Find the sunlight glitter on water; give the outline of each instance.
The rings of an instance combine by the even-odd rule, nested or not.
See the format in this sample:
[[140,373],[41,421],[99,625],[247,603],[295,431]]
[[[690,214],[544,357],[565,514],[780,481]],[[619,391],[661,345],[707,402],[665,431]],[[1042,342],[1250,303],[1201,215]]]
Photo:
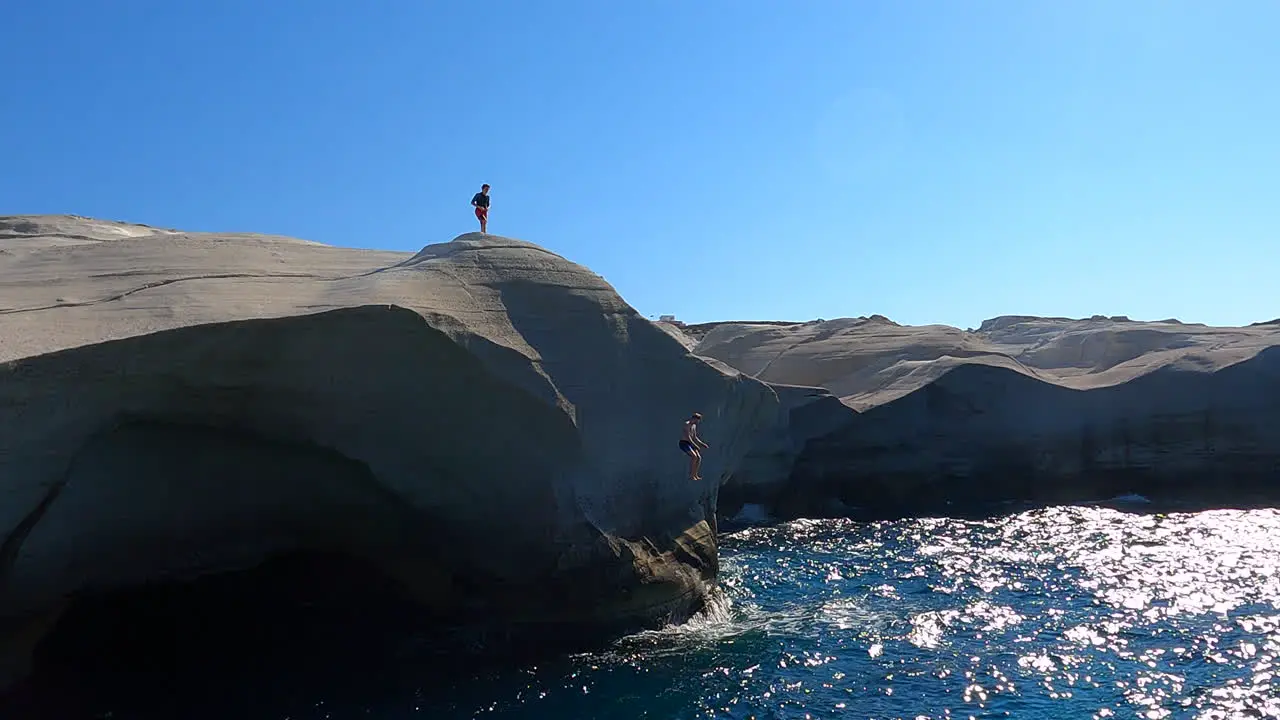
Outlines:
[[[932,519],[861,525],[833,521],[823,526],[807,523],[742,532],[742,562],[754,551],[763,555],[828,553],[842,543],[861,580],[847,589],[856,599],[902,598],[903,613],[889,631],[869,633],[879,656],[903,665],[934,661],[938,683],[910,683],[941,700],[959,693],[963,702],[942,712],[1039,710],[1053,717],[1073,717],[1091,700],[1098,718],[1120,713],[1145,717],[1280,717],[1280,703],[1271,682],[1280,642],[1276,614],[1238,611],[1280,609],[1280,579],[1275,571],[1280,554],[1280,514],[1273,511],[1219,511],[1161,516],[1134,515],[1101,508],[1057,508],[980,522]],[[910,717],[909,711],[880,702],[885,717]],[[890,583],[872,585],[868,574],[878,574]],[[885,698],[895,678],[885,673]]]
[[[842,521],[804,521],[740,532],[727,541],[726,594],[737,602],[729,619],[721,615],[716,636],[722,644],[735,637],[757,642],[774,663],[755,662],[723,706],[703,702],[705,712],[735,717],[743,704],[763,718],[802,709],[823,717],[841,702],[867,717],[958,717],[1031,713],[1043,717],[1280,717],[1272,673],[1280,648],[1279,513],[1272,511],[1221,511],[1167,515],[1138,515],[1095,507],[1036,510],[990,521],[927,519],[865,524]],[[732,664],[720,668],[726,677],[734,675]]]
[[[686,625],[630,636],[605,652],[577,656],[564,666],[531,669],[519,695],[484,708],[509,717],[716,718],[965,718],[972,717],[1095,718],[1183,718],[1280,717],[1273,675],[1280,652],[1280,512],[1226,511],[1147,516],[1099,508],[1074,507],[1033,511],[985,521],[926,519],[873,523],[807,520],[745,530],[726,537],[723,580],[707,613]],[[485,691],[502,693],[500,678]]]

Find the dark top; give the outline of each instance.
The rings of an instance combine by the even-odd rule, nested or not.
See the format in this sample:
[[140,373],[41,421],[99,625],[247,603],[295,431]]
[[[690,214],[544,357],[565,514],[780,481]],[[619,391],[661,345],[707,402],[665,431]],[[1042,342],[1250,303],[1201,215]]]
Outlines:
[[490,196],[489,196],[482,192],[478,192],[473,196],[472,203],[479,207],[488,208],[490,204]]

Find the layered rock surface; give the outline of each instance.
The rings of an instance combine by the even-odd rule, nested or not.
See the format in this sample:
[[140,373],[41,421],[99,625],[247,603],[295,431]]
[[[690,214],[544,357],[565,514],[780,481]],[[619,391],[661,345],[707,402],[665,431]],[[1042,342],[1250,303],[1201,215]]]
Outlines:
[[824,511],[833,497],[848,505],[912,512],[976,500],[1096,500],[1121,491],[1173,497],[1267,495],[1280,491],[1280,327],[1271,322],[1236,328],[1100,317],[1079,320],[1012,316],[991,319],[969,332],[946,326],[903,326],[875,316],[803,323],[715,323],[683,328],[696,353],[715,358],[769,383],[824,387],[853,409],[835,430],[808,439],[788,481],[764,487],[752,479],[725,490],[729,495],[746,493],[748,501],[781,503],[789,514]]
[[[270,557],[301,550],[332,551],[367,560],[407,587],[424,607],[443,614],[482,614],[513,622],[645,623],[692,612],[717,564],[713,527],[716,480],[732,473],[758,436],[776,437],[782,412],[770,387],[694,355],[627,305],[597,274],[527,242],[472,233],[414,254],[345,249],[274,236],[178,232],[78,217],[0,217],[0,556],[0,659],[11,679],[69,597],[252,566]],[[680,421],[695,408],[707,418],[702,432],[711,445],[700,484],[687,481],[686,460],[674,447]]]

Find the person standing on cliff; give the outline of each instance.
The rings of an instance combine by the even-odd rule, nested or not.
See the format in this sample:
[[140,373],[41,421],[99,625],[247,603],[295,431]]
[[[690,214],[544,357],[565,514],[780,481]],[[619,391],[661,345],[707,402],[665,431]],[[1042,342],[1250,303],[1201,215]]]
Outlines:
[[690,418],[685,422],[682,435],[679,444],[680,450],[691,457],[690,471],[690,480],[701,480],[700,472],[701,458],[700,448],[705,450],[710,446],[702,441],[697,435],[697,425],[703,417],[700,413],[694,412]]
[[476,193],[471,200],[471,204],[475,209],[475,214],[480,223],[481,231],[482,235],[487,232],[487,215],[490,204],[490,199],[489,192],[490,186],[487,184],[482,184],[480,192]]

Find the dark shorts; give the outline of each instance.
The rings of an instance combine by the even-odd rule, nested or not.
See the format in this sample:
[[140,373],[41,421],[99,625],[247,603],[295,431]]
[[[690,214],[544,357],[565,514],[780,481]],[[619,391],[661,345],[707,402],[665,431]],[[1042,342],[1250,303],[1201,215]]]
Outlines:
[[694,454],[694,446],[689,442],[685,440],[682,440],[679,442],[679,446],[682,452],[691,456]]

